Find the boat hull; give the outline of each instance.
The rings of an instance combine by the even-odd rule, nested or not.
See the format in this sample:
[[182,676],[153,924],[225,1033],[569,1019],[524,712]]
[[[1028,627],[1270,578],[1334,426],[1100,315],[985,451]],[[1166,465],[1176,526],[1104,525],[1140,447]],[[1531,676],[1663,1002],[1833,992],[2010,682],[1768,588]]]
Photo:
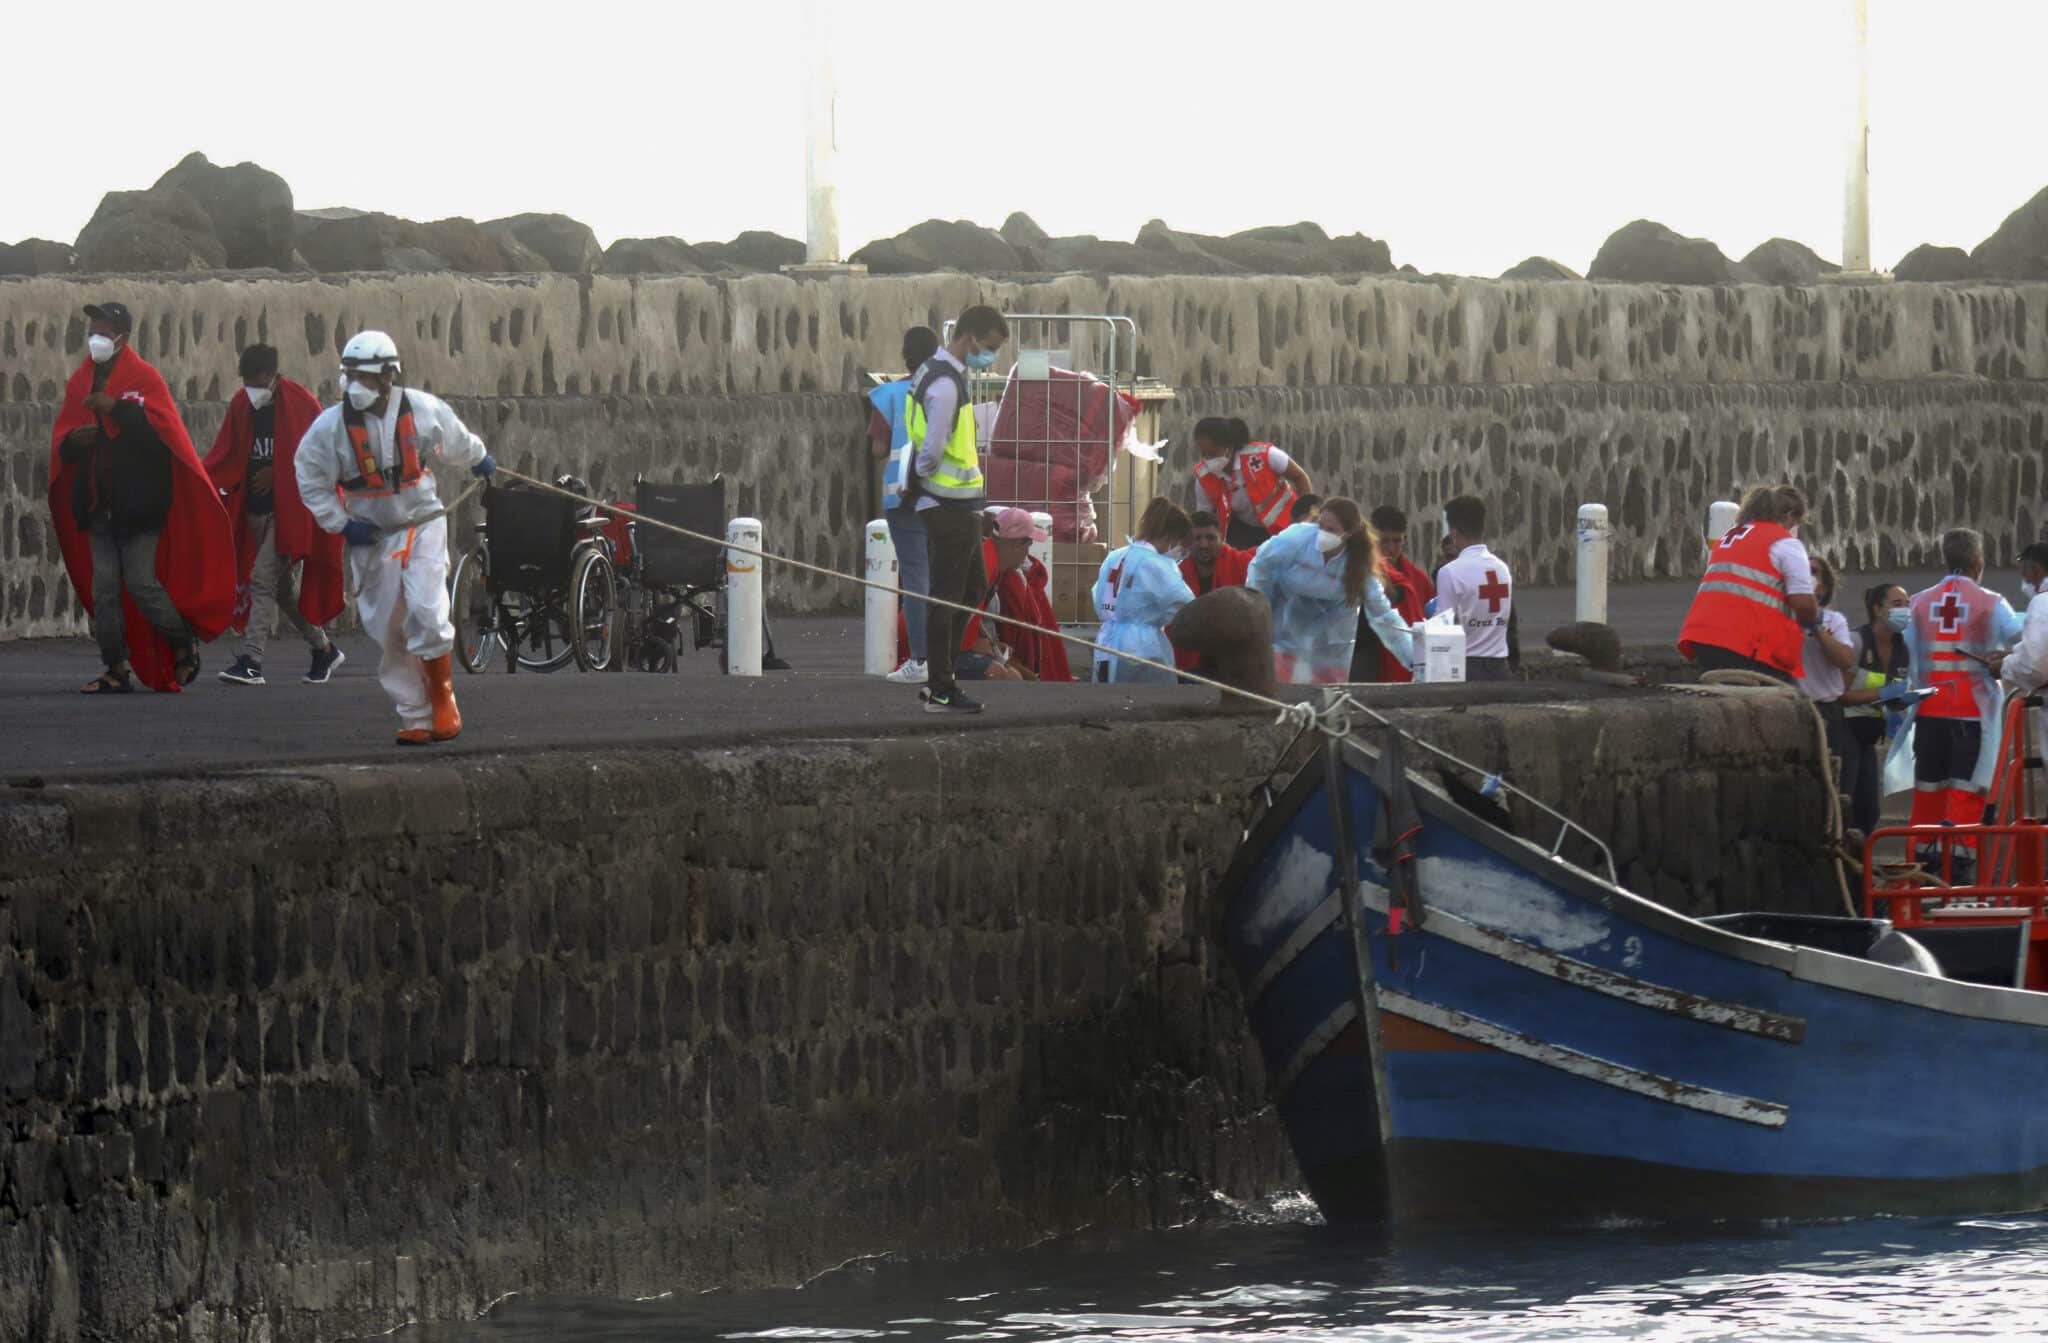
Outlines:
[[2007,1211],[2048,1205],[2048,996],[1948,981],[1828,952],[1739,936],[1648,903],[1490,826],[1426,783],[1412,789],[1424,825],[1413,839],[1425,917],[1390,931],[1387,876],[1369,852],[1379,802],[1371,754],[1351,742],[1297,778],[1254,829],[1230,874],[1224,936],[1308,1190],[1332,1219],[1416,1222],[1580,1222]]

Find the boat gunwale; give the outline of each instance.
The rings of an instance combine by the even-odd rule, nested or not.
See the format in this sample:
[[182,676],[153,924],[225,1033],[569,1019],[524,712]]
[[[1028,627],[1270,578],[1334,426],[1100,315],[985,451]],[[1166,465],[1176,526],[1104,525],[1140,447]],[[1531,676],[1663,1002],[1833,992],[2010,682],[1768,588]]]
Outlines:
[[[1838,953],[1734,933],[1672,910],[1615,884],[1516,835],[1504,832],[1459,805],[1440,785],[1410,767],[1406,773],[1424,813],[1500,857],[1565,886],[1584,899],[1652,931],[1708,951],[1775,970],[1817,986],[1950,1015],[2022,1026],[2048,1027],[2048,993],[1939,978]],[[1243,894],[1252,868],[1276,835],[1290,823],[1317,786],[1325,751],[1344,748],[1360,757],[1353,765],[1369,778],[1379,755],[1352,734],[1339,739],[1326,738],[1246,831],[1221,880],[1226,910]],[[1406,731],[1391,724],[1383,730]]]

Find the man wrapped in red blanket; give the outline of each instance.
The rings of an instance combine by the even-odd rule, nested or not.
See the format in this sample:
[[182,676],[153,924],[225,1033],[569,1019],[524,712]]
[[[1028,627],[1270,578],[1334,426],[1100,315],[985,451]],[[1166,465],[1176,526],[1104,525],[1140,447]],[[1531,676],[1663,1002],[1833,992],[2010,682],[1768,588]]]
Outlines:
[[157,690],[177,690],[199,674],[198,644],[225,630],[236,609],[234,543],[224,508],[198,457],[163,377],[128,346],[133,320],[124,304],[88,304],[88,356],[70,376],[53,431],[49,499],[55,529],[71,583],[89,613],[106,671],[85,687],[86,693],[128,693],[134,678]]

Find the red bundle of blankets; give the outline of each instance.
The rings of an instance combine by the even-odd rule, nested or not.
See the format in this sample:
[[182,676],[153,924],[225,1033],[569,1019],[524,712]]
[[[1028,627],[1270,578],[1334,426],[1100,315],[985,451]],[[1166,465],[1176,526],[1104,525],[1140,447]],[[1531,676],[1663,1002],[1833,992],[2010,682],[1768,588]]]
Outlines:
[[1140,408],[1136,398],[1116,391],[1091,374],[1053,368],[1046,380],[1009,378],[983,458],[989,502],[1050,513],[1052,539],[1058,543],[1097,540],[1093,507],[1088,498],[1106,482],[1113,450],[1123,444]]

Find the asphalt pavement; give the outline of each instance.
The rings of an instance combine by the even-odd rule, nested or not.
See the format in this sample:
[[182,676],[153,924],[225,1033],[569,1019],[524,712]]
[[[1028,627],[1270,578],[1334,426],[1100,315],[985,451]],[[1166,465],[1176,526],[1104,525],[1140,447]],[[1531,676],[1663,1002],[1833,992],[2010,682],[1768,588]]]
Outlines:
[[[505,673],[500,662],[481,675],[456,674],[466,727],[460,739],[431,748],[398,748],[393,741],[396,721],[375,678],[378,650],[359,633],[339,637],[348,659],[326,686],[303,685],[306,650],[286,629],[271,640],[265,666],[272,683],[253,688],[219,682],[214,675],[233,660],[232,640],[209,647],[201,679],[184,692],[91,698],[77,692],[99,670],[95,649],[84,638],[0,642],[0,782],[138,773],[188,773],[310,763],[408,760],[567,748],[740,743],[768,738],[896,735],[965,729],[1096,724],[1206,712],[1216,696],[1205,688],[998,684],[975,688],[990,710],[977,718],[955,719],[924,714],[913,688],[889,685],[861,674],[862,632],[858,617],[776,618],[778,650],[794,668],[754,679],[722,677],[713,651],[686,656],[678,673]],[[1696,585],[1673,581],[1618,585],[1610,590],[1610,619],[1628,644],[1670,644]],[[1570,589],[1528,589],[1516,595],[1524,646],[1540,649],[1544,633],[1574,615]],[[1994,574],[2001,592],[2016,588],[2014,575]],[[1926,586],[1933,575],[1899,576],[1910,587]],[[1859,594],[1866,581],[1860,576],[1844,584],[1845,593]],[[1841,609],[1856,618],[1853,596]]]

